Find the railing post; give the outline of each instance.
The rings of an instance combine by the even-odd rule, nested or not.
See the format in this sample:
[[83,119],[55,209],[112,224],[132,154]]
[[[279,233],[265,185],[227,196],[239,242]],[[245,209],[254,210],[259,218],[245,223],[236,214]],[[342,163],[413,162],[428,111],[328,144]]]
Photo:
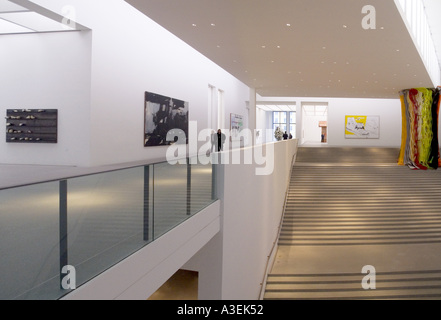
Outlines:
[[217,198],[217,165],[213,163],[212,166],[212,200],[216,200]]
[[187,165],[187,215],[190,216],[191,214],[191,206],[192,188],[191,184],[192,180],[192,173],[191,162],[190,158],[188,158]]
[[63,268],[68,266],[68,218],[67,213],[68,209],[67,196],[68,188],[67,184],[67,180],[60,181],[59,192],[60,199],[59,204],[59,222],[60,256],[60,288],[64,290],[62,283],[64,275],[63,274]]
[[144,169],[144,220],[143,227],[144,241],[149,241],[150,231],[150,166],[145,166]]

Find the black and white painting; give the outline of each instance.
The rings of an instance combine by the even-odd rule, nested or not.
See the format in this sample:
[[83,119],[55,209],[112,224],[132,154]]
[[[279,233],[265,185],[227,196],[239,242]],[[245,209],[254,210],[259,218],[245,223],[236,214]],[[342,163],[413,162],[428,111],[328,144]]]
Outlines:
[[[145,95],[145,134],[144,143],[145,147],[161,146],[165,146],[173,144],[179,141],[181,143],[188,143],[189,111],[189,103],[181,100],[152,93],[146,92]],[[167,141],[167,134],[174,136],[174,140]]]

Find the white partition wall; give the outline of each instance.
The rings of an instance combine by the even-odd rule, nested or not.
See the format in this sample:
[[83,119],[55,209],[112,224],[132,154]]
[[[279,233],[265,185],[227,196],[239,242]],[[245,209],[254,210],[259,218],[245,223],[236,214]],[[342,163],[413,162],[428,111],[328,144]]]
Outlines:
[[[51,34],[7,35],[0,37],[1,96],[0,113],[6,115],[6,109],[59,109],[59,144],[50,146],[44,145],[9,145],[0,139],[0,163],[10,164],[66,165],[95,166],[161,158],[166,155],[166,147],[145,148],[143,143],[144,127],[144,96],[146,91],[189,102],[189,120],[197,122],[199,130],[214,129],[209,121],[208,86],[213,86],[222,96],[218,119],[228,130],[231,113],[244,116],[244,124],[248,123],[247,102],[250,96],[250,88],[123,0],[31,0],[37,4],[60,15],[68,8],[77,22],[91,29],[87,31]],[[0,126],[0,135],[5,136],[5,126]]]
[[[183,268],[199,272],[199,299],[248,300],[255,300],[259,299],[271,253],[278,238],[279,228],[283,214],[284,203],[290,177],[291,167],[297,151],[297,140],[288,141],[256,146],[250,149],[258,153],[269,151],[274,155],[274,171],[268,175],[256,175],[256,169],[262,169],[262,165],[254,164],[237,164],[221,165],[217,176],[220,189],[219,194],[222,204],[221,233],[215,237],[194,257]],[[233,158],[244,150],[236,150],[224,156]]]

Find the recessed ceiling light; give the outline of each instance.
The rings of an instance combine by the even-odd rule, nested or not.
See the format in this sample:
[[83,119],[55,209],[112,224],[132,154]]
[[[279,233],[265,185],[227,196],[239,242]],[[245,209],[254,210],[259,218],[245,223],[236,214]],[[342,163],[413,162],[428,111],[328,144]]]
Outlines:
[[197,27],[197,25],[196,24],[192,24],[193,27]]
[[267,46],[262,46],[263,49],[267,48],[265,47]]
[[344,27],[345,29],[349,27],[347,25],[343,25],[343,29]]
[[282,46],[277,46],[278,49],[282,48],[280,47]]
[[291,27],[291,24],[287,23],[289,24],[286,24],[287,27]]
[[217,26],[213,23],[210,25],[213,27]]

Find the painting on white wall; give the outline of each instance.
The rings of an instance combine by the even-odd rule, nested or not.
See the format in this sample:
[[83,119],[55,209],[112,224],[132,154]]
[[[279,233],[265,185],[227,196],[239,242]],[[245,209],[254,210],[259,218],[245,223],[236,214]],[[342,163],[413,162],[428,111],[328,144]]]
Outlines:
[[[184,101],[148,92],[145,92],[145,127],[144,146],[148,147],[170,145],[177,142],[182,143],[188,143],[189,111],[189,103]],[[167,140],[167,134],[172,133],[174,140]]]
[[237,141],[240,140],[240,134],[242,131],[244,127],[244,117],[240,115],[235,114],[231,114],[231,124],[230,122],[231,136],[233,141]]
[[345,117],[345,139],[380,139],[380,116],[361,116],[359,115],[355,116],[351,115]]

